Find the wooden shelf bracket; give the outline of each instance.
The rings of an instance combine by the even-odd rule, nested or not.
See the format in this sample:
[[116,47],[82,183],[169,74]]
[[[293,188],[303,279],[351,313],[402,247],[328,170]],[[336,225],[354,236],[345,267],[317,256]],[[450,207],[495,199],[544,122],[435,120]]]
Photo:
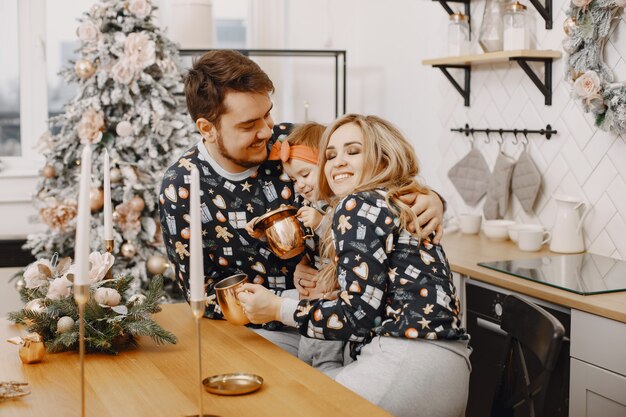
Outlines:
[[[471,65],[432,65],[436,68],[439,68],[463,98],[464,100],[464,106],[470,106],[470,91],[471,69]],[[459,85],[459,84],[452,76],[448,71],[448,68],[464,69],[464,88]]]
[[[545,101],[545,105],[552,105],[552,58],[515,57],[511,57],[510,60],[517,62],[519,66],[520,66],[543,95]],[[540,79],[530,66],[527,61],[538,62],[544,62],[544,83]]]

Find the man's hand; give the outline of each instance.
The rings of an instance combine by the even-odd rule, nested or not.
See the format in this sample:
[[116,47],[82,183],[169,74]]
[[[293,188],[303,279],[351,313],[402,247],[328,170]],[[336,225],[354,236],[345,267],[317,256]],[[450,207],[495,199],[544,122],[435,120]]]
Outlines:
[[246,283],[237,290],[238,299],[243,308],[245,314],[252,323],[261,324],[276,320],[280,320],[280,310],[282,305],[283,299],[262,286],[257,284]]
[[[443,231],[442,222],[444,210],[442,201],[438,194],[430,190],[427,194],[414,193],[401,196],[400,199],[406,204],[411,205],[411,209],[416,215],[421,229],[420,238],[425,238],[434,232],[436,233],[432,243],[438,244],[443,236]],[[409,231],[414,232],[416,227],[412,223],[408,227]]]
[[314,268],[308,265],[304,259],[296,266],[294,273],[294,284],[299,293],[302,298],[309,298],[311,289],[312,290],[316,287],[318,271]]

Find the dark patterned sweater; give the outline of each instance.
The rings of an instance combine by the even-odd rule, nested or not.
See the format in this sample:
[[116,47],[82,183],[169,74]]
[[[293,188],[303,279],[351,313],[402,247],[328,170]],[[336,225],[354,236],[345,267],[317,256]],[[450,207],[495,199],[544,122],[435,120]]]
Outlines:
[[[281,260],[268,250],[266,244],[249,236],[245,229],[246,224],[252,219],[278,207],[283,203],[299,207],[299,200],[288,177],[283,174],[280,161],[266,161],[258,167],[239,174],[218,173],[202,141],[185,153],[165,172],[159,196],[161,225],[168,256],[175,268],[176,277],[185,297],[189,300],[189,188],[191,167],[195,165],[199,169],[200,178],[205,282],[208,298],[205,315],[212,318],[222,318],[222,313],[217,303],[213,287],[219,280],[238,273],[247,273],[250,282],[261,284],[277,293],[293,287],[293,271],[299,259]],[[274,137],[270,144],[286,131],[278,124],[274,130]]]
[[335,209],[332,226],[338,266],[337,273],[340,289],[339,298],[335,300],[303,300],[299,302],[293,317],[303,335],[321,339],[344,340],[366,343],[375,335],[409,338],[442,339],[467,339],[468,335],[460,326],[460,304],[452,279],[448,262],[441,246],[433,244],[428,238],[420,241],[408,232],[399,228],[399,220],[389,208],[382,194],[374,191],[354,193],[342,199]]

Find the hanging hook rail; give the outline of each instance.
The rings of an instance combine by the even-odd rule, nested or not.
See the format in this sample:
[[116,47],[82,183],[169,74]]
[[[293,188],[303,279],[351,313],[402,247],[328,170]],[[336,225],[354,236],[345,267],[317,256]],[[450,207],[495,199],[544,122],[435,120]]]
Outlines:
[[488,137],[490,133],[499,133],[501,138],[503,133],[513,133],[516,137],[518,133],[519,134],[535,134],[544,135],[549,140],[553,134],[557,134],[557,130],[553,130],[550,124],[547,125],[545,129],[536,130],[522,129],[492,129],[488,128],[484,129],[476,129],[471,127],[467,124],[462,128],[454,128],[450,129],[451,131],[464,133],[467,137],[471,134],[478,133],[486,133]]

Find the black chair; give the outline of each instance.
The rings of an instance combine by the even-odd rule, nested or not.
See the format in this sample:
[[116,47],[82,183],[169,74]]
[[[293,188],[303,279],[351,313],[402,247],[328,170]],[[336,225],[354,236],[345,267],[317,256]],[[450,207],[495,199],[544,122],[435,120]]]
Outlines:
[[551,374],[555,367],[560,351],[565,331],[563,326],[554,316],[538,306],[513,295],[509,295],[504,299],[501,327],[507,334],[504,351],[504,356],[500,364],[500,375],[492,405],[491,416],[496,417],[529,416],[536,417],[543,417],[543,407],[546,390]]

